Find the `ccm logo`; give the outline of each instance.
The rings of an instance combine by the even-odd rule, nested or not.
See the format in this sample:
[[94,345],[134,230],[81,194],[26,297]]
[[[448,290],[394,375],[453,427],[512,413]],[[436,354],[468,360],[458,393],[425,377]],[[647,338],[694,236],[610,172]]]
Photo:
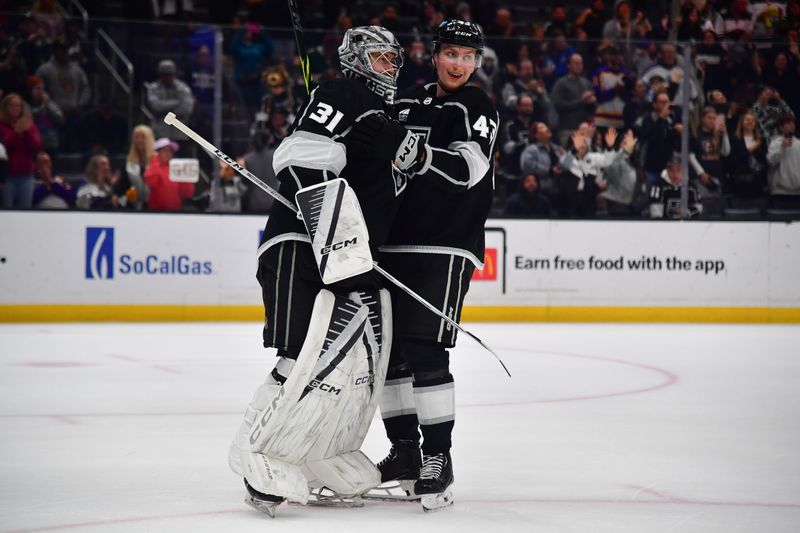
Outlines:
[[355,238],[345,240],[331,245],[325,246],[321,249],[321,255],[327,255],[334,251],[340,250],[352,245],[356,245],[358,237],[353,237]]
[[250,445],[254,445],[257,441],[261,433],[263,428],[267,425],[275,410],[279,401],[283,398],[285,390],[282,386],[277,395],[264,411],[260,419],[256,422],[249,438]]
[[368,375],[367,376],[363,376],[356,379],[354,383],[354,385],[370,384],[374,382],[374,376]]
[[309,387],[317,389],[324,392],[328,392],[337,395],[341,392],[341,389],[314,379],[309,383]]

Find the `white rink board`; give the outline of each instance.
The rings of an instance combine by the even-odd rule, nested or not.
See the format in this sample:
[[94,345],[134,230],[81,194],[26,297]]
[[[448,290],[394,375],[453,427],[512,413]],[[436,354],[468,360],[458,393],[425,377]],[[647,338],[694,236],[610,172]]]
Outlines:
[[[551,221],[491,220],[487,224],[487,279],[474,280],[466,301],[466,306],[543,306],[678,307],[683,306],[800,308],[800,285],[797,281],[800,262],[800,224],[745,222]],[[255,278],[257,245],[266,218],[262,216],[139,214],[76,212],[1,212],[0,258],[0,305],[172,305],[261,306],[260,289]],[[649,268],[634,269],[632,262],[650,259]],[[597,259],[609,261],[604,269],[597,267]]]

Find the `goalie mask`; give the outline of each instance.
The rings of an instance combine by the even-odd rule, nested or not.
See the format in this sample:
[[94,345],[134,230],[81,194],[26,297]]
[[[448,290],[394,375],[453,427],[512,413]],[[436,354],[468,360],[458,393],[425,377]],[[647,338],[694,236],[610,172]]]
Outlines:
[[378,26],[361,26],[347,30],[338,51],[342,71],[345,77],[360,79],[373,92],[384,99],[388,103],[392,104],[397,90],[397,81],[403,62],[403,50],[392,33],[385,28]]

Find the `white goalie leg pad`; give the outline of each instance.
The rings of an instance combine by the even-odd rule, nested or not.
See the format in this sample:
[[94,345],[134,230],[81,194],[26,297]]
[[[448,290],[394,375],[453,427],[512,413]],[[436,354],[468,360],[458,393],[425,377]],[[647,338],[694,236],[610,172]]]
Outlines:
[[[249,448],[248,440],[253,425],[260,412],[264,410],[270,401],[278,395],[281,385],[270,372],[265,382],[258,387],[246,409],[243,419],[236,432],[233,440],[229,448],[228,457],[229,466],[233,472],[243,478],[244,472],[241,461],[241,451]],[[277,371],[280,376],[288,377],[294,364],[293,360],[281,357],[278,361],[273,372]]]
[[376,293],[354,293],[349,296],[369,309],[369,321],[366,327],[346,397],[341,403],[337,420],[311,450],[304,469],[312,488],[325,487],[342,495],[359,495],[380,484],[380,473],[369,458],[359,451],[374,416],[383,389],[391,346],[391,301],[388,291],[382,290]]
[[[323,289],[316,298],[306,339],[292,371],[278,393],[258,416],[252,427],[248,440],[249,448],[241,453],[245,477],[252,487],[260,492],[285,497],[291,501],[306,503],[308,495],[308,484],[301,471],[311,449],[327,431],[331,423],[336,421],[340,402],[346,397],[354,363],[368,319],[368,308]],[[276,472],[285,478],[278,479]],[[296,483],[303,484],[302,491]]]
[[359,202],[355,194],[344,179],[337,178],[332,180],[301,189],[296,193],[295,198],[311,241],[313,251],[323,282],[329,284],[370,271],[374,265],[369,245],[369,234]]

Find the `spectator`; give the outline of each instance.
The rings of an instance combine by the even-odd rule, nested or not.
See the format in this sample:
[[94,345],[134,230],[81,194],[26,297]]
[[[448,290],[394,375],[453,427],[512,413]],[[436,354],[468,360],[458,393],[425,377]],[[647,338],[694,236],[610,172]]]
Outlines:
[[534,108],[533,99],[527,94],[523,94],[517,101],[516,107],[517,111],[515,118],[504,123],[503,133],[502,137],[503,141],[501,160],[504,172],[513,179],[518,179],[520,176],[520,158],[522,151],[528,144],[528,133],[533,122]]
[[[638,173],[631,158],[638,140],[633,136],[633,131],[629,129],[623,137],[619,150],[613,158],[609,166],[603,169],[603,180],[605,184],[601,194],[605,201],[608,215],[612,217],[630,217],[636,215],[636,187],[638,180]],[[610,151],[615,146],[607,146]]]
[[778,205],[783,205],[795,208],[800,208],[800,139],[795,137],[795,118],[789,114],[784,114],[776,120],[776,126],[779,132],[770,142],[768,147],[767,160],[769,166],[768,179],[768,188],[773,202],[778,201]]
[[175,63],[171,60],[162,60],[158,65],[159,80],[146,84],[147,102],[149,108],[154,114],[151,126],[156,137],[163,137],[174,131],[176,139],[186,139],[184,134],[172,128],[163,122],[164,116],[169,112],[173,112],[180,121],[189,122],[194,106],[194,99],[190,89],[187,84],[176,78],[177,72]]
[[183,199],[190,198],[193,194],[194,188],[192,183],[178,183],[170,180],[170,162],[179,146],[168,138],[159,138],[154,144],[155,153],[152,157],[144,174],[145,181],[149,188],[148,209],[152,211],[180,211]]
[[55,40],[63,33],[64,21],[57,7],[55,0],[35,0],[32,9],[32,13],[51,40]]
[[558,113],[559,119],[559,130],[558,137],[561,144],[565,144],[571,134],[581,122],[587,121],[593,114],[597,101],[591,82],[583,76],[583,58],[578,54],[572,54],[568,66],[569,70],[568,75],[558,80],[551,91],[551,99]]
[[703,41],[696,46],[695,63],[698,69],[702,73],[703,87],[706,92],[724,87],[728,82],[724,77],[723,61],[726,56],[725,50],[720,43],[717,42],[715,32],[710,29],[706,29],[703,33]]
[[28,77],[27,83],[30,91],[30,102],[32,118],[40,133],[44,150],[52,154],[56,154],[60,146],[60,133],[59,129],[64,125],[64,114],[57,104],[51,99],[45,89],[43,80],[37,76],[33,75]]
[[33,175],[35,155],[42,149],[41,136],[30,114],[24,107],[22,98],[17,93],[9,93],[0,102],[0,140],[4,146],[7,153],[8,163],[5,190],[1,205],[5,208],[30,208],[32,204],[34,182]]
[[513,62],[515,57],[518,42],[516,41],[517,33],[514,27],[511,11],[505,7],[499,7],[495,13],[494,21],[487,29],[487,34],[497,38],[494,42],[495,51],[502,68]]
[[769,41],[773,39],[776,33],[776,30],[780,28],[786,13],[786,4],[768,0],[763,2],[751,2],[749,7],[752,14],[753,32],[753,36],[755,40],[764,41]]
[[623,112],[625,105],[623,98],[627,82],[633,79],[633,75],[627,68],[623,67],[623,59],[621,51],[617,47],[610,46],[603,48],[602,53],[604,64],[598,67],[593,74],[593,86],[597,101],[597,107],[595,111],[595,122],[598,127],[607,127],[622,128],[624,124]]
[[[642,79],[648,86],[652,86],[657,80],[664,81],[667,85],[667,90],[672,102],[677,106],[681,106],[683,95],[683,79],[686,74],[683,67],[679,65],[679,61],[676,52],[675,46],[670,43],[662,43],[659,50],[656,63],[647,68],[643,74]],[[689,82],[691,90],[690,95],[690,105],[697,101],[699,94],[698,88],[694,81],[690,78]]]
[[32,72],[44,63],[50,58],[52,45],[55,37],[50,37],[46,29],[39,22],[31,12],[27,12],[22,18],[19,23],[19,31],[17,37],[17,51],[23,60],[26,68],[28,72]]
[[[401,69],[398,81],[398,87],[399,91],[403,91],[425,83],[429,81],[431,71],[430,62],[430,58],[426,52],[426,45],[418,39],[413,41],[407,50],[406,60]],[[490,82],[488,90],[484,87],[488,94],[493,93],[493,87]],[[482,62],[486,62],[485,54]],[[494,58],[496,64],[496,55]]]
[[632,10],[630,0],[616,0],[614,3],[614,9],[615,17],[605,22],[602,33],[602,37],[609,40],[612,45],[619,47],[628,45],[632,40],[636,38],[634,32],[635,28],[631,18]]
[[681,10],[681,18],[677,30],[677,40],[684,42],[691,41],[698,42],[703,40],[703,25],[698,8],[692,4],[684,4]]
[[650,107],[647,97],[647,88],[643,80],[637,79],[633,84],[629,100],[625,104],[623,111],[623,120],[625,129],[632,129],[635,125],[637,121],[641,117],[646,113]]
[[560,78],[568,74],[569,70],[569,61],[576,52],[575,48],[570,45],[563,33],[556,31],[552,43],[552,49],[546,61],[550,64],[552,70],[543,73],[550,81],[549,86]]
[[519,62],[516,79],[508,82],[503,86],[502,97],[503,103],[506,113],[512,114],[519,111],[517,103],[521,95],[527,95],[532,98],[539,120],[546,122],[549,126],[553,127],[558,118],[556,111],[548,97],[543,82],[538,79],[534,78],[534,68],[531,59],[524,59]]
[[557,197],[558,183],[563,173],[560,161],[565,152],[562,147],[552,142],[552,136],[551,131],[545,123],[534,123],[529,133],[529,138],[535,139],[534,143],[528,145],[523,151],[520,157],[520,168],[523,175],[532,174],[537,176],[541,192],[549,197],[552,202]]
[[52,58],[36,70],[36,75],[44,80],[46,89],[50,96],[66,115],[67,128],[74,122],[78,114],[90,103],[91,93],[86,75],[81,67],[69,59],[67,46],[64,40],[58,40],[54,45]]
[[766,166],[767,142],[759,129],[756,117],[752,110],[742,114],[740,118],[731,142],[731,153],[729,159],[730,179],[726,187],[727,191],[738,197],[756,197],[760,196],[766,183]]
[[728,12],[723,18],[723,28],[724,36],[728,39],[736,41],[740,40],[744,41],[748,41],[752,40],[753,30],[752,14],[750,12],[748,0],[733,0],[731,7]]
[[588,39],[594,41],[598,41],[602,38],[605,25],[607,18],[604,13],[605,9],[605,3],[601,0],[593,0],[589,8],[585,9],[578,17],[574,25],[581,28],[585,32]]
[[215,75],[212,52],[209,46],[202,44],[198,48],[191,65],[190,87],[195,100],[195,124],[198,131],[207,133],[211,131],[211,124],[213,120],[215,85]]
[[2,95],[2,91],[23,93],[25,89],[26,69],[25,61],[18,49],[18,43],[9,32],[6,24],[0,23],[0,98]]
[[[247,187],[242,179],[232,167],[224,163],[220,162],[220,173],[219,177],[214,179],[211,185],[209,211],[220,213],[238,213],[242,212],[242,199],[247,190]],[[243,158],[237,158],[235,161],[244,167],[245,163]]]
[[679,147],[680,135],[682,131],[682,125],[674,120],[670,110],[670,100],[665,91],[655,95],[652,105],[652,110],[637,121],[638,137],[643,145],[643,158],[642,165],[645,175],[648,192],[661,177],[662,173],[673,154]]
[[779,51],[774,56],[772,64],[768,65],[762,70],[756,61],[756,73],[762,80],[765,84],[774,88],[777,94],[784,95],[786,103],[796,117],[800,110],[800,69],[795,58],[790,59],[786,51]]
[[567,17],[567,9],[565,5],[559,2],[553,5],[551,12],[550,19],[544,27],[544,37],[551,38],[555,37],[557,32],[563,35],[572,35],[572,26]]
[[[277,190],[279,185],[272,165],[275,145],[268,142],[270,137],[265,134],[255,134],[253,143],[254,150],[244,155],[245,166],[248,170],[272,188]],[[248,180],[244,183],[247,189],[242,198],[242,211],[250,213],[268,213],[274,201],[273,197]]]
[[698,181],[696,187],[701,196],[705,215],[720,215],[722,210],[722,183],[725,178],[724,159],[729,155],[731,150],[724,116],[718,115],[713,107],[706,107],[702,110],[700,127],[692,140],[690,148],[690,162],[697,176]]
[[[571,134],[571,149],[565,153],[560,162],[565,172],[559,180],[559,215],[570,217],[593,218],[596,212],[598,194],[605,185],[602,179],[602,171],[611,165],[617,155],[617,151],[597,152],[589,152],[591,139],[585,137],[578,129]],[[609,128],[606,133],[606,144],[613,147],[616,143],[617,131],[613,128]]]
[[116,178],[112,173],[110,162],[107,156],[100,154],[96,154],[90,158],[89,162],[86,169],[86,183],[78,189],[77,193],[76,204],[76,208],[87,210],[102,210],[114,208],[118,206],[118,200],[113,194],[113,182]]
[[33,207],[39,209],[67,209],[75,206],[76,196],[77,191],[60,175],[53,176],[53,167],[52,160],[49,154],[43,151],[37,154],[35,166],[35,177],[37,181],[33,194]]
[[792,41],[789,38],[789,33],[793,31],[797,32],[800,28],[800,0],[789,0],[786,9],[786,15],[780,25],[778,32],[778,39],[783,40]]
[[133,206],[134,209],[141,210],[147,203],[149,192],[146,185],[144,177],[149,162],[154,154],[154,135],[152,129],[145,125],[138,125],[133,129],[132,138],[126,161],[125,171],[129,182],[137,190],[137,201]]
[[522,181],[522,189],[512,194],[508,199],[504,209],[504,213],[509,216],[525,218],[546,218],[552,215],[550,201],[543,195],[539,193],[539,186],[537,177],[533,174],[526,174]]
[[229,50],[232,56],[234,65],[234,77],[241,91],[245,103],[249,109],[254,110],[260,105],[263,94],[263,90],[261,82],[261,75],[264,62],[270,59],[273,49],[273,44],[270,37],[260,24],[250,22],[237,32],[229,46]]
[[758,92],[757,100],[752,109],[758,120],[759,125],[766,138],[770,140],[775,136],[779,134],[776,122],[777,118],[783,115],[793,113],[781,96],[772,86],[763,86]]
[[667,219],[677,219],[694,217],[702,213],[703,208],[701,202],[700,195],[690,182],[687,187],[688,193],[688,210],[684,210],[681,204],[682,184],[681,157],[675,153],[667,162],[665,168],[660,174],[659,178],[650,190],[649,194],[650,198],[649,212],[650,218]]
[[404,33],[408,30],[398,18],[398,14],[397,5],[393,3],[388,3],[384,5],[380,21],[382,26],[394,33]]

